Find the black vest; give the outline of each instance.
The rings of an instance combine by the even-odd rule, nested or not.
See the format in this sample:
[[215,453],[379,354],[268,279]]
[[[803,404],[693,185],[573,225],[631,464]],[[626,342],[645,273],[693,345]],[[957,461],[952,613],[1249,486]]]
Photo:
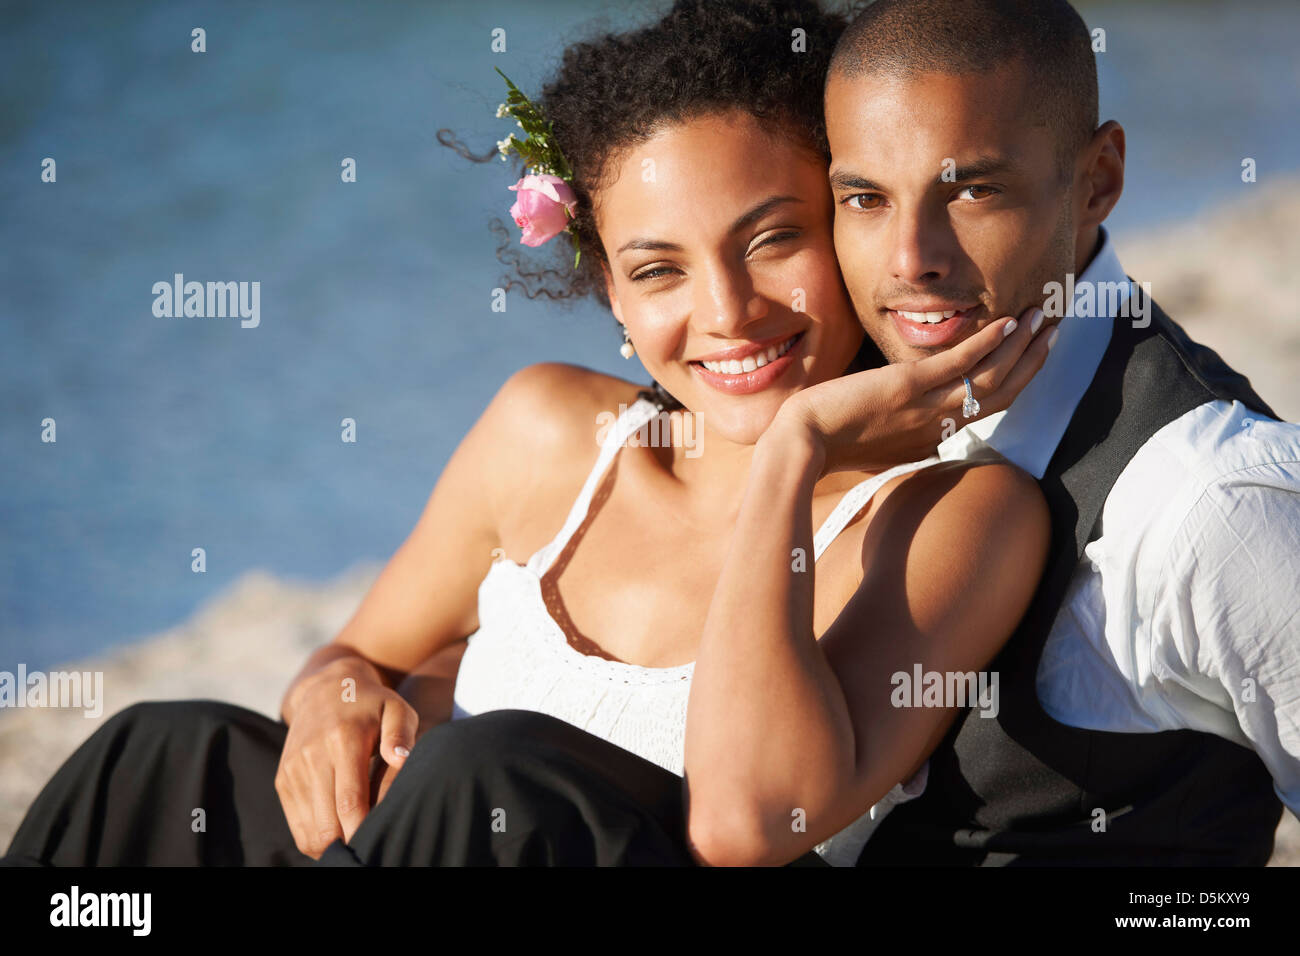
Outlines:
[[1139,329],[1123,318],[1114,321],[1111,341],[1040,483],[1051,510],[1053,545],[1044,576],[1020,626],[988,669],[999,674],[999,714],[988,718],[964,709],[931,758],[927,788],[922,796],[891,811],[867,844],[857,865],[1265,865],[1282,811],[1270,775],[1254,751],[1211,734],[1188,730],[1142,733],[1097,732],[1071,727],[1053,720],[1041,707],[1034,684],[1040,655],[1085,545],[1097,536],[1100,511],[1121,471],[1150,436],[1191,409],[1216,399],[1235,400],[1270,417],[1277,417],[1243,378],[1211,351],[1193,341],[1151,301],[1151,324]]

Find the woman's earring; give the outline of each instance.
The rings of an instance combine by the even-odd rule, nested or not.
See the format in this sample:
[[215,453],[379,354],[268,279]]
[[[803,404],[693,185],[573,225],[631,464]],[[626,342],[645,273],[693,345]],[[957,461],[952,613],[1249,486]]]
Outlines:
[[634,355],[635,351],[634,347],[631,342],[626,326],[623,326],[623,333],[624,341],[620,348],[620,353],[625,359],[629,359]]

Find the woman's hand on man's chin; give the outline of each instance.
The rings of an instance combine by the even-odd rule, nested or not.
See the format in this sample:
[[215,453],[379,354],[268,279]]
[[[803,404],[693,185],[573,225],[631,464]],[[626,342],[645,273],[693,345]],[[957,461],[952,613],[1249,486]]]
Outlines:
[[[1052,334],[1038,335],[1046,324],[1035,319],[1039,310],[1030,307],[1019,320],[1002,317],[947,351],[911,362],[897,363],[848,375],[806,388],[786,400],[758,444],[790,450],[807,446],[821,474],[850,470],[879,472],[901,463],[921,460],[935,453],[939,442],[971,422],[1007,408],[1045,362]],[[969,377],[979,413],[968,418],[961,412],[966,393],[963,376]]]

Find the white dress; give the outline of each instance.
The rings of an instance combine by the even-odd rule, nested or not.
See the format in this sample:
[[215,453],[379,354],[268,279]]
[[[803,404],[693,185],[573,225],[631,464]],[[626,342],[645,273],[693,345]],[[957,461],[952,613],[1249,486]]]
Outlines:
[[[469,636],[455,684],[452,721],[490,710],[521,709],[549,714],[612,742],[680,776],[684,769],[684,731],[694,662],[674,667],[647,668],[584,654],[570,644],[563,630],[548,613],[541,590],[542,578],[586,516],[591,499],[610,461],[630,436],[660,410],[643,397],[624,411],[608,431],[596,462],[558,535],[522,565],[508,559],[496,560],[480,585],[478,596],[479,629]],[[831,865],[853,866],[872,831],[892,807],[924,792],[928,763],[906,785],[900,784],[856,821],[813,848]],[[815,561],[844,526],[857,514],[879,487],[895,476],[939,462],[935,457],[903,465],[867,479],[848,491],[814,536]]]

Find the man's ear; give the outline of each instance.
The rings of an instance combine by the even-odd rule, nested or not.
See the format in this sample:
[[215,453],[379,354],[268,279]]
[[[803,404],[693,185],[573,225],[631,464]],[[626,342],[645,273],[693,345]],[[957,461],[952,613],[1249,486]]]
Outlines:
[[1124,186],[1125,132],[1118,122],[1110,120],[1100,126],[1084,152],[1085,159],[1077,194],[1078,202],[1076,225],[1081,231],[1100,225],[1108,216],[1119,200]]
[[615,289],[612,274],[607,263],[602,260],[601,265],[604,278],[606,295],[610,303],[611,309],[616,319],[623,324],[623,318],[621,312],[621,307]]

